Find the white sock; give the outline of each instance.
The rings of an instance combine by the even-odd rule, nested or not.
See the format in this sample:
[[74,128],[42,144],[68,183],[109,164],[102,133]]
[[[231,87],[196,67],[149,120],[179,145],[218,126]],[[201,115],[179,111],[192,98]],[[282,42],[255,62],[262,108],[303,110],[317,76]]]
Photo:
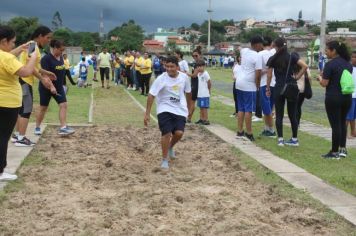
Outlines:
[[292,141],[298,141],[298,138],[292,138]]
[[283,141],[285,139],[283,137],[279,137],[278,140],[279,141]]
[[25,137],[23,135],[17,135],[18,140],[20,141]]
[[68,126],[64,125],[66,126],[61,127],[61,129],[64,129]]
[[18,136],[20,134],[18,133],[20,132],[16,131],[15,130],[14,135]]

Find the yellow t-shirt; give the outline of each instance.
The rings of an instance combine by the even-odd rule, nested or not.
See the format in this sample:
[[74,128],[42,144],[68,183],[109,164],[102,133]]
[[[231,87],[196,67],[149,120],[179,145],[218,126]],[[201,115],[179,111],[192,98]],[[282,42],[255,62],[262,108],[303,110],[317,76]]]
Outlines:
[[120,66],[120,62],[119,64],[115,59],[114,64],[115,69],[116,68],[120,68],[121,64]]
[[109,53],[105,53],[101,52],[98,57],[98,62],[100,59],[99,66],[101,68],[103,68],[107,67],[111,68],[111,57]]
[[64,61],[65,69],[68,70],[70,69],[70,63],[68,58],[66,59],[64,59]]
[[143,64],[144,68],[141,68],[141,74],[148,74],[152,73],[152,63],[151,59],[148,58],[143,60]]
[[134,57],[132,55],[129,57],[125,57],[124,62],[125,66],[131,66],[134,62]]
[[18,79],[19,77],[15,74],[23,65],[13,54],[5,52],[0,49],[0,107],[11,108],[16,108],[21,107],[22,101],[22,91],[21,86]]
[[140,58],[136,58],[135,61],[135,70],[140,72],[141,70],[141,65],[142,65],[144,60],[143,57],[138,57]]
[[[37,45],[35,49],[37,53],[37,57],[35,67],[38,72],[41,68],[41,53]],[[20,62],[24,65],[26,65],[28,61],[29,57],[28,58],[28,53],[29,52],[25,51],[20,54]],[[34,85],[35,77],[36,76],[32,75],[27,77],[22,78],[22,80],[26,82],[28,84],[32,86]]]

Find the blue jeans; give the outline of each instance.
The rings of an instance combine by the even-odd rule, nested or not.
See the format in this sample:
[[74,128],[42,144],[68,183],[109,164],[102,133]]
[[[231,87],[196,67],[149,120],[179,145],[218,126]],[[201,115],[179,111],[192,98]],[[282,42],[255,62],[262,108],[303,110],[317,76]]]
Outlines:
[[122,81],[121,80],[120,74],[121,72],[121,68],[115,68],[115,83],[118,84]]

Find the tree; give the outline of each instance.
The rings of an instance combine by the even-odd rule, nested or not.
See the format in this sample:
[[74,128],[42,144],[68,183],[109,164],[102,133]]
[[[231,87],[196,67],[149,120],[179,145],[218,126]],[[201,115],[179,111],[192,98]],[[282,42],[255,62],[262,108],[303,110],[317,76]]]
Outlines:
[[305,22],[302,18],[302,10],[300,10],[298,16],[298,27],[303,27],[305,24]]
[[53,36],[55,38],[61,40],[68,46],[73,45],[73,41],[72,38],[73,32],[70,30],[66,28],[61,28],[54,31]]
[[62,28],[63,24],[62,26],[62,20],[59,12],[57,11],[56,11],[52,19],[52,28],[54,31],[60,28]]
[[273,40],[278,37],[278,34],[276,33],[271,29],[264,29],[254,28],[256,29],[247,30],[249,31],[244,30],[240,33],[239,38],[240,41],[244,43],[250,42],[248,41],[254,36],[258,35],[263,37],[268,36],[272,38]]
[[169,40],[167,43],[166,48],[166,52],[170,52],[170,53],[174,52],[177,48],[176,42],[174,41]]
[[192,23],[190,27],[192,29],[198,31],[200,30],[200,28],[199,24],[195,23]]
[[13,18],[7,22],[7,25],[11,27],[16,33],[17,38],[16,42],[17,44],[21,44],[25,43],[31,39],[31,36],[35,30],[39,25],[38,18],[34,17],[28,17],[30,18],[22,17],[15,17]]
[[82,37],[81,39],[80,46],[84,49],[82,50],[90,51],[94,51],[95,49],[95,42],[91,34],[92,33],[86,32],[84,33],[82,33]]
[[316,25],[312,25],[314,26],[310,26],[308,30],[311,32],[316,35],[320,35],[320,27]]
[[128,21],[130,22],[124,23],[120,26],[116,27],[110,31],[109,31],[108,35],[110,39],[111,36],[116,36],[120,38],[118,42],[119,44],[120,50],[117,51],[137,50],[141,50],[143,46],[144,32],[141,26],[136,24],[133,20]]

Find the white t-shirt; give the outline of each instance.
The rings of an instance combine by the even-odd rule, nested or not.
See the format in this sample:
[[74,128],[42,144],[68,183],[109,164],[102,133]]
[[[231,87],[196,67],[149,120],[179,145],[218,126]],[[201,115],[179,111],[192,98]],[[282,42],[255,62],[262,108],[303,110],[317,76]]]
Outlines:
[[188,64],[186,60],[183,60],[179,62],[180,71],[185,73],[189,72],[189,68]]
[[191,93],[191,88],[188,76],[180,71],[176,78],[170,77],[166,71],[156,79],[153,83],[150,90],[150,94],[156,97],[157,110],[157,114],[164,113],[162,112],[167,112],[186,117],[188,116],[188,110],[186,98],[185,93]]
[[237,68],[236,81],[236,89],[243,91],[255,91],[257,90],[256,85],[256,70],[262,70],[262,60],[260,59],[260,55],[255,51],[251,49],[247,48],[243,48],[240,53],[241,57],[241,66],[238,70]]
[[203,98],[210,97],[209,89],[208,88],[208,81],[210,80],[210,76],[208,72],[206,71],[202,72],[204,73],[198,73],[198,93],[197,97],[199,98]]
[[224,57],[223,64],[228,64],[229,62],[229,61],[228,57]]
[[[260,58],[262,61],[262,74],[261,78],[260,87],[266,86],[267,84],[267,73],[264,73],[263,72],[268,70],[268,67],[266,66],[269,59],[271,57],[276,53],[276,50],[274,49],[270,49],[272,50],[264,50],[260,52],[259,53],[261,57]],[[275,86],[276,81],[275,76],[273,71],[273,73],[272,78],[270,86],[273,87]]]
[[353,69],[353,73],[352,74],[355,85],[355,90],[353,94],[352,93],[352,98],[356,98],[356,68],[354,65]]

